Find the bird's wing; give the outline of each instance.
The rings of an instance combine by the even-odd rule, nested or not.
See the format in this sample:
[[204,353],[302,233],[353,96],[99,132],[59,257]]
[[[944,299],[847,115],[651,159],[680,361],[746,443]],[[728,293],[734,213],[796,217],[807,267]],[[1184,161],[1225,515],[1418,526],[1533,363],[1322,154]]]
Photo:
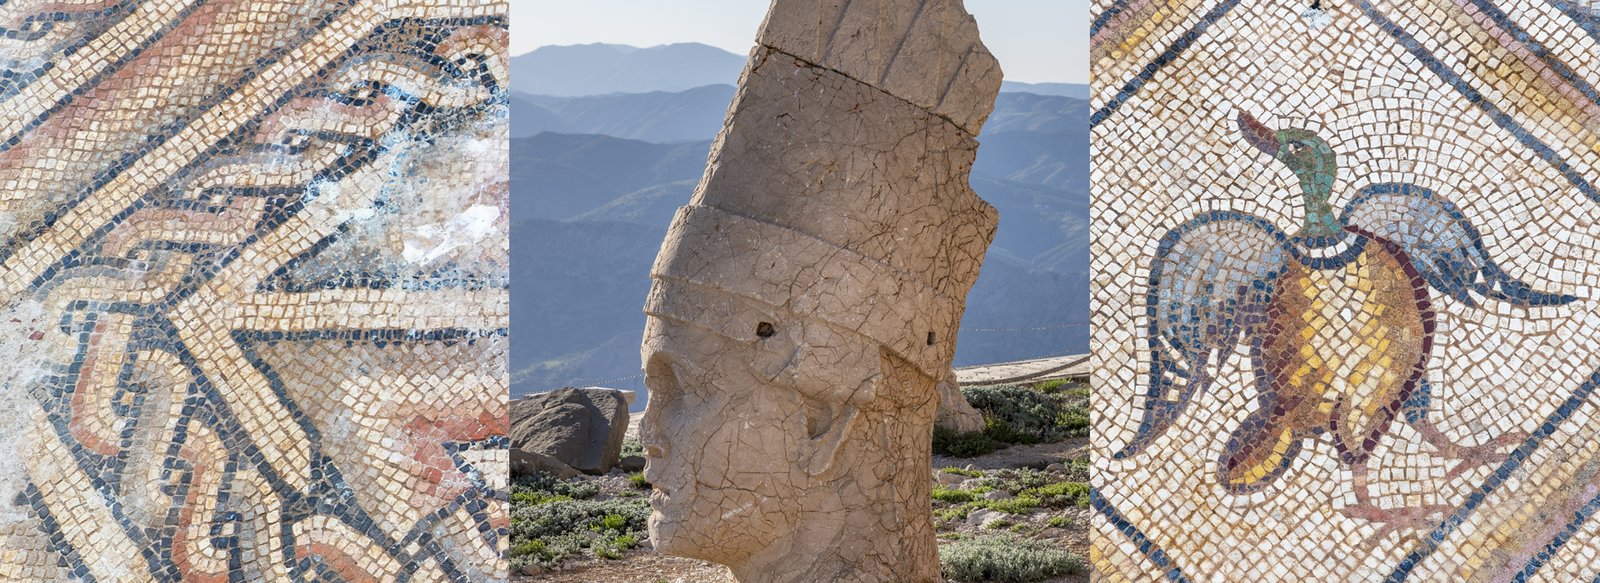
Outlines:
[[1542,292],[1504,272],[1489,255],[1478,232],[1453,203],[1425,188],[1405,183],[1383,183],[1367,186],[1344,209],[1343,223],[1399,246],[1406,254],[1419,275],[1433,288],[1469,305],[1477,306],[1475,295],[1523,306],[1558,305],[1576,301],[1574,296]]
[[1266,220],[1242,213],[1217,211],[1199,216],[1169,231],[1160,243],[1150,272],[1146,303],[1150,363],[1149,386],[1145,396],[1143,419],[1135,438],[1114,456],[1120,459],[1140,452],[1174,422],[1195,392],[1203,391],[1212,376],[1211,368],[1224,360],[1243,336],[1254,337],[1265,316],[1277,280],[1292,259],[1287,236]]

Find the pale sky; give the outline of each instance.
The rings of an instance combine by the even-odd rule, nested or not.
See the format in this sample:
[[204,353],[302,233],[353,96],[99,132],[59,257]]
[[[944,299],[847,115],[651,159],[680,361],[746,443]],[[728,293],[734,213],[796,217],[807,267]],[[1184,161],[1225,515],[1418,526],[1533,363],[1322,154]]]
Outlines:
[[[743,56],[749,52],[758,27],[770,3],[765,0],[511,0],[511,55],[522,55],[541,46],[604,43],[651,46],[681,42],[702,42]],[[1044,82],[1087,83],[1089,0],[966,0],[967,9],[978,21],[984,42],[1000,61],[1008,80],[1037,83]]]

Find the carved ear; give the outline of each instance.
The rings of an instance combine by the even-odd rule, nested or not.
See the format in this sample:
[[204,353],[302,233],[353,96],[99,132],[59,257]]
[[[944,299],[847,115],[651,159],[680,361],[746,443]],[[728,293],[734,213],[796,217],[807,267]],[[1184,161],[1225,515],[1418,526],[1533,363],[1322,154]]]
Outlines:
[[817,476],[826,472],[833,466],[842,444],[859,412],[856,406],[849,404],[835,404],[813,399],[806,399],[806,421],[807,439],[804,443],[799,461],[810,476]]

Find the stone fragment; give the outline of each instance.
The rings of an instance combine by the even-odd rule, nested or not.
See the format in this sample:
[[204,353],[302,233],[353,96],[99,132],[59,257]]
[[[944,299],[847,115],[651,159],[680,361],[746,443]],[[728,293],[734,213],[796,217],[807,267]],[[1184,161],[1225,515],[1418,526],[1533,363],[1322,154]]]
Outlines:
[[985,420],[981,412],[971,406],[962,393],[954,371],[950,371],[938,385],[940,403],[935,422],[936,426],[959,433],[968,433],[980,431],[985,428]]
[[616,467],[617,468],[627,472],[636,472],[641,471],[645,468],[646,460],[643,456],[631,455],[622,457],[619,461]]
[[548,455],[584,473],[603,474],[617,463],[629,420],[626,401],[619,390],[599,388],[564,388],[545,393],[535,394],[513,402],[510,407],[511,423],[511,447],[523,451]]
[[995,523],[1011,519],[1011,515],[1003,512],[984,508],[975,510],[968,514],[966,522],[967,525],[986,529],[994,527]]
[[649,537],[660,552],[723,563],[742,582],[835,581],[932,583],[941,580],[930,509],[931,433],[964,307],[997,222],[996,212],[967,185],[980,131],[999,86],[999,71],[959,0],[774,1],[695,196],[676,216],[653,268],[642,353],[650,399],[639,433],[649,461],[645,476],[655,487]]
[[967,477],[958,474],[954,474],[941,472],[937,476],[936,481],[941,484],[946,485],[952,485],[962,483]]
[[757,40],[759,44],[844,74],[952,121],[965,132],[976,136],[993,107],[993,97],[998,91],[1003,77],[997,61],[979,39],[976,21],[965,10],[961,0],[825,0],[774,2]]

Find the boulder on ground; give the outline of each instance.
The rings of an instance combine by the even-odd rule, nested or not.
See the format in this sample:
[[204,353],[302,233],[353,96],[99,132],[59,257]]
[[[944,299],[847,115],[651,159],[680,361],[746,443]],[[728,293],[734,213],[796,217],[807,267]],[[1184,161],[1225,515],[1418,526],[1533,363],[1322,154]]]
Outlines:
[[559,479],[566,479],[575,477],[581,473],[577,470],[555,458],[547,455],[515,449],[511,449],[509,459],[510,470],[512,477],[518,477],[535,474],[542,471],[550,474]]
[[581,472],[602,475],[617,463],[629,420],[627,401],[620,390],[591,387],[582,389],[568,388],[531,395],[511,403],[510,411],[511,423],[510,435],[512,449],[549,456]]
[[636,472],[644,470],[647,461],[644,457],[636,455],[629,455],[621,458],[617,465],[618,468],[628,472]]

